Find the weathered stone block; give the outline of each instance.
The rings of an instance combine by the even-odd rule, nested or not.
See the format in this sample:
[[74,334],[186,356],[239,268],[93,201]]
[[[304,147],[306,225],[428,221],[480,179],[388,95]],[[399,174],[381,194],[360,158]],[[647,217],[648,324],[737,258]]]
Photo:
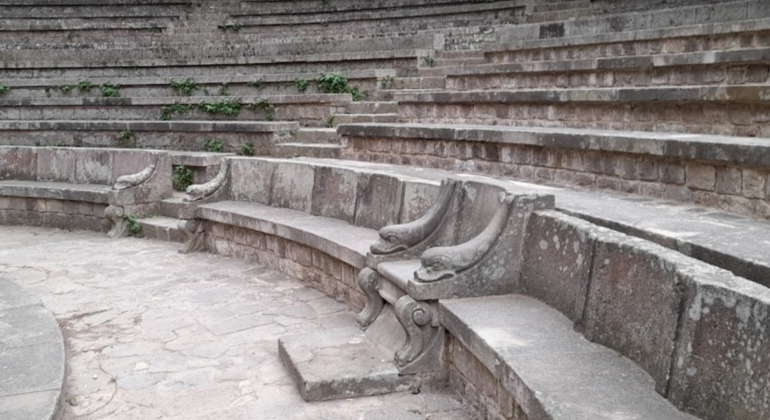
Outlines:
[[768,175],[767,173],[751,169],[745,169],[742,171],[743,175],[743,196],[749,198],[765,198]]
[[17,180],[25,180],[29,181],[37,179],[37,148],[0,147],[0,180],[8,179]]
[[739,169],[726,167],[718,167],[717,170],[716,187],[716,191],[721,194],[740,195],[742,190],[742,173]]
[[78,153],[77,158],[75,172],[75,182],[85,184],[101,184],[108,185],[114,182],[113,172],[112,168],[113,162],[112,158],[115,152],[104,150],[92,149]]
[[358,189],[359,175],[354,171],[347,169],[328,167],[317,167],[315,170],[315,182],[312,195],[312,214],[321,216],[330,217],[353,223],[355,219],[356,196]]
[[660,163],[659,169],[660,171],[660,181],[664,183],[669,184],[681,185],[685,184],[686,176],[685,170],[683,166],[677,163],[670,162]]
[[37,153],[38,163],[37,180],[43,181],[62,182],[75,182],[76,153],[73,149],[51,148],[40,148]]
[[708,191],[714,191],[716,183],[716,168],[712,165],[694,163],[686,164],[686,184],[689,188]]
[[380,174],[361,174],[358,186],[355,225],[378,230],[384,226],[399,223],[403,198],[403,183],[399,179],[392,176]]
[[642,240],[615,233],[606,232],[597,235],[591,281],[586,305],[584,333],[588,339],[616,350],[638,364],[651,375],[655,381],[658,392],[663,394],[666,390],[680,308],[683,297],[683,285],[676,272],[676,268],[671,261],[676,253]]
[[287,162],[281,162],[281,164],[277,165],[274,172],[271,205],[278,207],[282,207],[311,213],[315,175],[315,170],[313,166]]
[[601,228],[581,220],[553,211],[534,212],[530,217],[527,228],[523,252],[521,283],[525,293],[538,299],[557,309],[574,322],[581,322],[586,299],[594,241],[590,234]]
[[770,292],[757,284],[735,276],[731,273],[693,260],[687,267],[680,270],[682,281],[687,285],[687,296],[680,336],[673,366],[669,399],[677,405],[706,420],[734,419],[739,420],[757,420],[770,418],[770,389],[766,386],[770,371]]
[[273,161],[244,159],[231,159],[230,178],[230,195],[233,200],[242,201],[249,201],[269,205],[271,201],[273,177],[276,165]]

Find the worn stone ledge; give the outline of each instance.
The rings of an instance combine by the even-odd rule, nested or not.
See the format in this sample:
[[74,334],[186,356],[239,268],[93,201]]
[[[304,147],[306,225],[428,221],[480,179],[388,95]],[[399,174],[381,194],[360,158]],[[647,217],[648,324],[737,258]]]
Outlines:
[[512,296],[439,301],[439,308],[442,323],[452,335],[452,363],[474,386],[480,400],[500,401],[501,411],[526,414],[520,418],[535,419],[572,420],[621,417],[668,419],[696,419],[681,412],[655,392],[654,384],[649,376],[631,361],[604,347],[589,342],[572,330],[571,322],[553,309],[537,301],[523,296]]
[[351,225],[341,220],[325,217],[313,216],[301,211],[272,207],[256,203],[224,201],[199,206],[196,214],[201,219],[257,231],[289,240],[321,251],[359,269],[365,267],[365,256],[370,246],[378,237],[378,233],[374,230]]
[[314,287],[348,305],[354,310],[358,311],[362,309],[364,304],[364,297],[356,285],[356,279],[360,268],[349,264],[333,255],[328,254],[322,249],[266,232],[232,224],[209,221],[206,224],[206,246],[210,252],[244,259],[264,265],[269,268],[281,271]]
[[208,152],[186,151],[170,151],[168,152],[171,157],[172,165],[177,166],[177,165],[195,167],[200,167],[219,166],[223,158],[228,157],[233,157],[234,153],[218,153]]
[[[293,83],[297,79],[305,79],[312,81],[319,73],[296,72],[298,73],[251,75],[246,76],[242,75],[190,76],[198,85],[220,85],[225,82],[231,85],[251,83],[258,80],[266,84],[277,83]],[[144,86],[152,86],[159,85],[169,89],[171,79],[177,80],[183,77],[122,77],[118,79],[112,78],[100,78],[96,77],[88,80],[95,85],[107,83],[114,83],[119,85],[123,88],[129,88],[135,85]],[[6,79],[0,80],[1,84],[14,88],[33,87],[45,88],[46,87],[67,85],[76,86],[79,79],[68,79],[54,78],[42,80],[31,79]],[[376,79],[388,76],[395,77],[395,71],[391,69],[370,69],[366,70],[352,70],[338,72],[354,83],[360,79]]]
[[[6,98],[0,99],[0,107],[73,106],[159,106],[177,104],[197,104],[201,102],[201,98],[184,96],[186,97],[130,97],[112,98],[96,97],[52,98]],[[239,100],[244,103],[251,103],[261,99],[266,100],[275,105],[294,104],[348,104],[352,102],[351,94],[319,94],[312,94],[245,96],[234,97],[226,96],[211,96],[204,98],[207,102]]]
[[260,14],[256,17],[245,12],[232,15],[244,19],[244,24],[248,26],[294,25],[331,23],[358,21],[425,18],[443,15],[471,14],[514,9],[519,9],[523,12],[525,5],[523,1],[517,0],[515,1],[497,1],[481,3],[474,3],[455,5],[451,4],[425,5],[397,8],[392,7],[349,10],[344,13],[335,14],[323,13],[312,13],[282,14],[274,16]]
[[770,29],[770,19],[764,18],[757,18],[752,20],[699,24],[682,25],[668,28],[631,30],[618,32],[536,39],[502,41],[496,44],[490,45],[485,44],[483,49],[486,53],[493,54],[507,51],[581,46],[650,40],[662,40],[675,38],[718,35],[722,34],[754,32]]
[[102,204],[109,204],[112,191],[111,186],[105,185],[80,184],[49,182],[27,181],[0,181],[0,196],[5,197],[37,198],[44,199],[50,199],[68,201],[78,201]]
[[749,48],[745,49],[684,53],[593,58],[554,61],[550,60],[518,63],[494,63],[469,66],[455,66],[421,70],[421,74],[427,76],[467,77],[480,76],[491,76],[511,74],[550,73],[565,73],[614,70],[623,71],[633,70],[652,71],[669,67],[716,66],[726,64],[735,65],[760,63],[767,64],[770,60],[770,48]]
[[0,69],[4,70],[23,69],[60,69],[71,68],[75,69],[94,68],[100,69],[129,67],[133,68],[156,67],[191,67],[233,65],[251,65],[285,63],[312,63],[393,59],[412,58],[430,54],[433,49],[408,49],[406,50],[346,52],[339,53],[311,54],[295,56],[271,56],[236,58],[229,59],[224,64],[221,58],[208,58],[169,60],[162,59],[140,60],[128,62],[114,61],[96,61],[87,63],[65,60],[53,62],[48,61],[10,62],[3,62]]
[[740,85],[738,86],[686,86],[664,87],[614,88],[550,89],[500,90],[489,90],[426,92],[394,92],[394,100],[402,104],[434,104],[438,106],[446,104],[464,104],[553,103],[606,103],[615,104],[652,102],[656,103],[663,102],[727,102],[731,104],[759,103],[766,104],[770,91],[770,85]]
[[300,128],[296,122],[247,122],[229,121],[225,122],[209,121],[143,121],[139,120],[129,121],[93,121],[83,120],[79,121],[61,120],[41,121],[29,120],[17,121],[0,121],[0,131],[119,131],[128,130],[138,132],[152,131],[159,132],[229,132],[270,133]]
[[0,337],[0,417],[9,420],[53,420],[57,414],[65,378],[65,356],[64,341],[57,322],[49,311],[45,309],[39,299],[31,295],[15,284],[7,280],[0,279],[0,320],[3,325],[3,333]]
[[413,139],[473,143],[534,146],[538,147],[621,153],[674,159],[680,161],[689,160],[715,162],[731,165],[745,165],[762,168],[767,168],[770,161],[770,141],[755,138],[666,133],[614,131],[553,128],[412,124],[352,124],[338,126],[338,133],[349,138]]

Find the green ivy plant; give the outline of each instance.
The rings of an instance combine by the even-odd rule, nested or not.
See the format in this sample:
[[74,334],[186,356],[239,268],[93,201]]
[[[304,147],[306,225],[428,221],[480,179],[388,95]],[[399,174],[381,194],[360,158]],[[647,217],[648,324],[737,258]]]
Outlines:
[[178,191],[185,191],[189,186],[193,184],[194,176],[192,169],[182,165],[174,167],[174,172],[172,180],[173,188]]
[[10,92],[11,88],[5,85],[0,85],[0,95],[4,95]]
[[256,102],[252,104],[248,104],[247,106],[250,110],[255,111],[261,110],[265,112],[268,121],[274,120],[274,112],[275,106],[269,102],[266,98],[259,98]]
[[89,81],[86,80],[82,80],[78,82],[77,87],[78,91],[82,93],[86,93],[89,92],[93,89],[94,85]]
[[63,85],[59,87],[60,91],[64,94],[69,94],[73,90],[73,86],[69,85]]
[[353,101],[357,102],[362,100],[363,96],[358,87],[352,87],[349,85],[346,77],[339,73],[330,73],[326,74],[321,74],[314,79],[318,85],[320,91],[324,93],[337,94],[345,94],[343,93],[351,94]]
[[435,63],[435,58],[432,56],[425,56],[423,59],[426,65],[430,66],[428,67],[433,67],[433,66]]
[[296,88],[297,88],[298,92],[305,92],[309,86],[309,81],[305,79],[300,78],[296,78],[294,82]]
[[223,151],[224,147],[223,142],[219,140],[215,139],[206,139],[204,142],[204,150],[208,152],[216,153],[220,153]]
[[138,222],[137,217],[130,215],[125,218],[126,219],[129,236],[140,238],[144,238],[144,233],[142,227]]
[[100,90],[103,97],[120,97],[119,86],[110,83],[106,83],[99,86]]
[[118,144],[122,147],[130,147],[134,141],[136,136],[134,132],[130,130],[122,130],[118,135]]
[[331,128],[335,127],[334,126],[335,118],[333,114],[326,119],[326,127]]
[[247,82],[247,85],[253,87],[257,89],[261,89],[263,88],[265,83],[263,79],[262,81],[260,78],[260,80],[256,80],[251,82]]
[[250,143],[245,143],[241,145],[239,150],[239,154],[243,156],[253,156],[254,154],[254,147],[253,143],[249,142]]
[[224,32],[232,32],[236,33],[240,31],[243,27],[243,24],[239,22],[226,22],[228,23],[218,25],[217,27]]
[[185,78],[178,80],[171,80],[171,87],[178,93],[188,96],[192,94],[192,93],[200,88],[191,78]]

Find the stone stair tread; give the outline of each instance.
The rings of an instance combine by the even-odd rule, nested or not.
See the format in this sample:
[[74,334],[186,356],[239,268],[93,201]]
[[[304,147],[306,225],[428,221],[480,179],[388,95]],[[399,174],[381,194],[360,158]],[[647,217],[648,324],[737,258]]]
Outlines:
[[281,143],[276,145],[276,147],[293,147],[308,148],[331,149],[341,149],[345,147],[343,145],[337,144],[310,143],[294,143],[288,142],[286,143]]
[[692,416],[681,412],[656,392],[654,380],[634,362],[605,347],[590,342],[573,329],[572,322],[556,310],[532,298],[516,295],[509,296],[443,300],[439,302],[442,324],[467,347],[473,349],[474,354],[504,385],[520,405],[553,419],[586,420],[624,418],[697,420]]
[[162,216],[156,216],[154,217],[142,219],[138,219],[141,223],[149,225],[171,229],[177,229],[178,219]]

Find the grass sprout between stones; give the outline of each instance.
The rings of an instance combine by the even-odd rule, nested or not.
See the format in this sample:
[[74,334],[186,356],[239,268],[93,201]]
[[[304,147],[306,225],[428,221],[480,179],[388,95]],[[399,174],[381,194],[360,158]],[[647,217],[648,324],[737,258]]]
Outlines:
[[191,78],[184,78],[179,80],[171,80],[171,87],[178,93],[188,96],[192,94],[192,93],[200,88]]
[[194,174],[192,170],[185,166],[181,165],[175,167],[173,177],[172,179],[173,183],[173,188],[178,191],[185,191],[189,186],[193,184]]
[[208,152],[216,153],[220,153],[224,150],[224,146],[223,142],[217,139],[206,139],[204,142],[204,150]]
[[126,219],[128,231],[130,236],[138,238],[144,238],[144,233],[142,227],[138,222],[136,216],[130,215],[125,218]]

